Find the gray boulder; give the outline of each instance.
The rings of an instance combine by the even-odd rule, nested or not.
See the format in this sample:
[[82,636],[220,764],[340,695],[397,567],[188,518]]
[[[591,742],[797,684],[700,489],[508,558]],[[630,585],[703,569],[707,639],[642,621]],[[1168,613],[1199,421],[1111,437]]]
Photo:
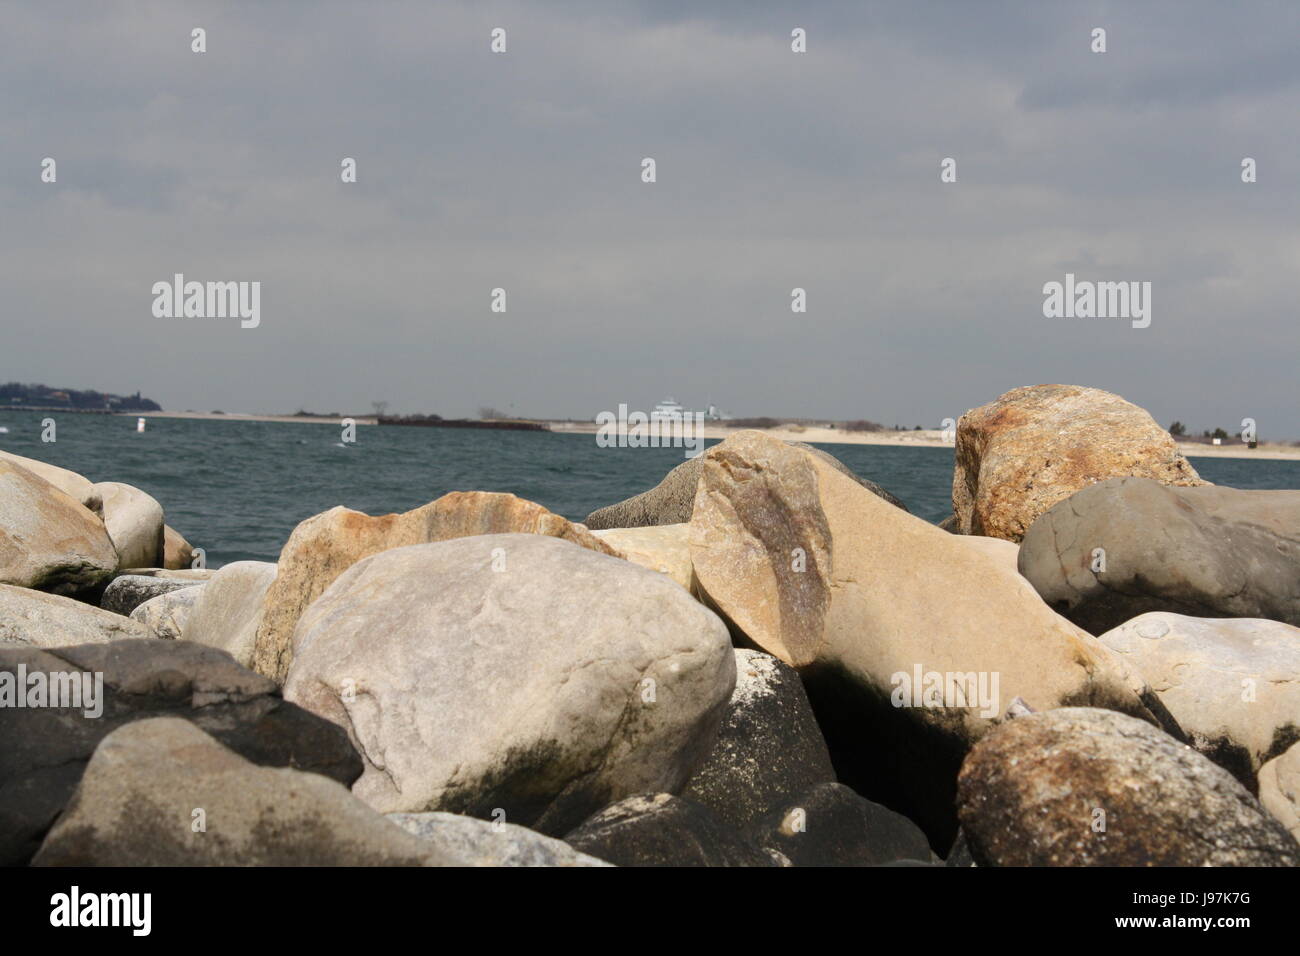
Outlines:
[[[690,521],[703,461],[701,456],[686,461],[676,467],[654,488],[618,503],[598,509],[587,516],[584,523],[590,530],[676,524]],[[801,442],[786,443],[806,450],[891,504],[907,512],[906,505],[874,482],[862,478],[833,456],[811,445]]]
[[578,851],[620,866],[684,866],[759,867],[788,865],[788,861],[778,854],[763,850],[718,820],[705,808],[691,801],[666,793],[648,794],[630,796],[598,812],[565,837],[565,842]]
[[202,592],[203,584],[191,587],[183,587],[155,597],[139,605],[131,612],[130,617],[146,626],[159,638],[171,640],[181,639],[189,615]]
[[503,809],[508,819],[550,835],[562,833],[596,809],[633,792],[677,789],[714,742],[736,676],[726,626],[667,576],[558,538],[533,533],[468,537],[383,551],[354,564],[306,609],[293,635],[293,660],[284,689],[284,697],[347,728],[367,764],[353,792],[382,812],[440,810],[488,818]]
[[772,656],[752,649],[735,649],[737,679],[717,741],[712,750],[679,793],[710,809],[723,823],[737,829],[746,829],[783,802],[820,783],[835,781],[831,759],[796,670]]
[[141,575],[125,574],[114,578],[105,590],[100,602],[101,608],[128,617],[142,604],[160,595],[184,588],[197,586],[200,582]]
[[231,654],[242,666],[251,667],[254,655],[256,635],[264,614],[264,600],[277,575],[277,564],[268,562],[240,561],[225,565],[208,580],[187,616],[182,633],[182,639],[217,648]]
[[339,781],[285,767],[271,768],[255,765],[185,719],[164,717],[132,722],[105,737],[95,751],[66,810],[44,840],[32,864],[42,866],[379,866],[463,865],[463,861],[406,832],[361,803]]
[[24,645],[49,648],[91,643],[102,643],[128,638],[151,638],[155,636],[142,623],[70,598],[8,585],[0,585],[0,647],[7,645]]
[[[0,693],[7,682],[16,685],[20,674],[72,675],[83,692],[79,707],[0,707],[0,825],[0,865],[24,863],[36,849],[44,833],[66,805],[97,745],[112,731],[127,724],[158,716],[181,716],[216,737],[222,743],[258,765],[294,767],[350,784],[361,774],[361,761],[342,729],[278,698],[273,682],[242,668],[220,651],[182,642],[124,639],[110,644],[90,644],[49,650],[0,648]],[[93,675],[103,675],[97,692]],[[75,684],[62,677],[58,679],[70,688]]]
[[865,799],[846,786],[836,783],[822,783],[786,802],[753,829],[753,840],[757,845],[779,852],[797,866],[866,866],[908,861],[931,862],[931,850],[925,834],[905,816]]
[[399,813],[388,814],[387,818],[407,832],[429,842],[433,846],[474,866],[535,867],[610,867],[609,863],[576,851],[566,843],[517,825],[442,812],[427,812],[415,814]]
[[1070,707],[1016,717],[985,737],[968,753],[958,779],[958,814],[974,861],[981,866],[1292,866],[1300,864],[1300,845],[1230,774],[1192,749],[1144,722],[1112,711]]
[[1100,634],[1148,611],[1165,611],[1197,617],[1237,617],[1266,618],[1300,626],[1300,491],[1246,491],[1220,486],[1174,487],[1146,478],[1113,478],[1083,489],[1050,508],[1032,524],[1021,545],[1018,568],[1050,606],[1093,634]]

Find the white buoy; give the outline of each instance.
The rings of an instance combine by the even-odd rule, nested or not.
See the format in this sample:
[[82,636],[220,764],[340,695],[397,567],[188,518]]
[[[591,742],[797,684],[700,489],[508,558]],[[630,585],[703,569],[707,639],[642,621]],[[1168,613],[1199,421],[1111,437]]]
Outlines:
[[137,432],[140,433],[144,432],[146,427],[146,419],[140,416],[137,420]]

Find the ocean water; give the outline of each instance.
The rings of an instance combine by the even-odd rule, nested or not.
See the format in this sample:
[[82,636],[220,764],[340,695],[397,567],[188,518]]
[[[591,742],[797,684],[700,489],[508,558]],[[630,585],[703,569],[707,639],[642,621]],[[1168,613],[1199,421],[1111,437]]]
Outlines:
[[[57,442],[41,442],[41,413],[0,413],[0,448],[76,471],[95,481],[121,481],[144,489],[164,506],[169,524],[206,552],[210,568],[238,560],[275,560],[292,529],[304,519],[340,504],[372,515],[409,510],[455,489],[512,492],[573,520],[582,520],[590,511],[648,489],[684,459],[681,448],[599,448],[593,435],[494,430],[359,426],[355,445],[343,445],[338,425],[150,418],[145,433],[136,433],[134,416],[57,415]],[[874,480],[900,498],[914,514],[931,521],[943,520],[951,511],[952,450],[944,448],[853,445],[819,445],[862,476]],[[1300,461],[1195,458],[1192,462],[1204,478],[1218,484],[1254,489],[1300,489]]]

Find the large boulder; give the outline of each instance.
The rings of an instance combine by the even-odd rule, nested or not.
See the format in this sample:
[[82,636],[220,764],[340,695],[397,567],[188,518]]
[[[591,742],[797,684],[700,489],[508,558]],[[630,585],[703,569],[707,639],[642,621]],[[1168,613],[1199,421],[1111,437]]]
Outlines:
[[142,623],[70,598],[8,585],[0,585],[0,645],[25,645],[43,648],[63,647],[68,645],[104,643],[127,638],[151,638],[155,635]]
[[428,812],[419,814],[396,813],[388,814],[387,818],[407,832],[421,838],[451,856],[461,859],[466,865],[498,867],[610,867],[609,863],[576,851],[566,843],[514,824],[492,822],[472,817],[442,812]]
[[190,569],[193,561],[194,549],[181,534],[165,524],[162,563],[162,568],[170,570]]
[[1204,484],[1187,460],[1180,454],[1172,437],[1144,410],[1111,393],[1091,388],[1061,385],[1039,385],[1013,389],[991,403],[967,412],[957,422],[953,502],[959,533],[984,535],[1018,542],[1036,519],[1052,506],[1091,484],[1117,476],[1139,476],[1172,485],[1187,486]]
[[228,653],[242,666],[251,667],[254,654],[255,639],[265,608],[265,598],[277,576],[277,565],[269,562],[241,561],[224,565],[206,582],[186,617],[180,639],[218,648]]
[[1291,747],[1283,754],[1271,760],[1261,768],[1258,778],[1258,791],[1261,804],[1300,841],[1300,742]]
[[1026,535],[1018,558],[1021,571],[1050,606],[1097,635],[1147,611],[1166,611],[1193,616],[1266,618],[1300,626],[1300,491],[1248,491],[1219,486],[1168,487],[1144,478],[1111,479],[1083,490],[1043,514]]
[[834,781],[835,776],[828,751],[797,672],[773,656],[751,649],[735,650],[737,679],[716,744],[682,789],[680,794],[708,808],[724,823],[739,830],[750,827],[784,801],[820,783]]
[[[618,503],[598,509],[586,517],[585,525],[592,529],[630,528],[685,523],[690,521],[703,462],[702,457],[698,456],[675,466],[656,487]],[[801,442],[786,442],[790,446],[802,449],[900,509],[907,510],[901,501],[872,481],[862,478],[833,456],[811,445]]]
[[269,766],[286,766],[330,777],[350,785],[361,773],[361,761],[341,728],[279,698],[272,682],[235,664],[229,656],[210,648],[170,641],[124,640],[108,645],[82,645],[48,650],[0,648],[0,696],[8,685],[19,691],[39,680],[50,686],[80,687],[82,694],[78,707],[0,707],[0,829],[0,865],[24,862],[34,852],[47,828],[64,808],[100,740],[127,723],[160,716],[184,717],[254,763]]
[[0,451],[0,461],[4,461],[23,467],[62,491],[94,512],[98,512],[102,506],[99,494],[90,480],[75,472],[37,460],[2,451]]
[[39,589],[66,595],[92,593],[103,586],[118,568],[118,555],[102,521],[76,499],[25,468],[8,460],[0,460],[0,584]]
[[154,498],[137,488],[119,482],[100,482],[93,487],[102,498],[104,524],[119,556],[119,567],[125,569],[159,566],[164,555],[164,510]]
[[1195,749],[1232,773],[1247,789],[1254,791],[1261,766],[1300,740],[1300,628],[1262,619],[1205,619],[1152,611],[1101,635],[1100,640],[1127,660],[1143,675]]
[[619,554],[584,528],[530,501],[509,494],[484,492],[452,492],[422,507],[403,513],[374,517],[338,506],[299,524],[280,553],[277,577],[265,598],[265,608],[257,630],[251,667],[283,684],[292,660],[292,636],[304,610],[330,586],[340,575],[363,558],[395,548],[485,534],[520,532],[556,537],[603,554]]
[[105,590],[101,598],[100,605],[103,609],[129,617],[134,610],[142,604],[158,596],[181,589],[199,586],[200,582],[140,575],[125,574],[115,577]]
[[1292,866],[1300,864],[1300,846],[1227,771],[1150,725],[1118,713],[1090,708],[1066,708],[1015,718],[984,738],[971,752],[962,767],[958,784],[958,811],[973,859],[981,866]]
[[156,637],[169,640],[178,640],[182,637],[189,615],[202,592],[203,584],[182,588],[157,596],[137,606],[130,614],[130,618],[143,624],[151,630]]
[[747,431],[706,452],[691,527],[691,557],[702,594],[728,620],[739,637],[799,668],[843,782],[871,799],[899,809],[923,825],[936,848],[944,848],[955,830],[951,801],[956,773],[966,749],[995,724],[1015,696],[1038,710],[1086,702],[1155,719],[1148,706],[1159,703],[1134,672],[1100,642],[1051,611],[1008,564],[887,503],[806,452],[756,432]]
[[566,835],[565,842],[579,851],[620,866],[766,867],[789,865],[787,860],[754,844],[744,835],[726,826],[701,805],[668,793],[634,794],[603,809]]
[[32,863],[41,866],[371,866],[462,865],[465,861],[446,853],[441,847],[406,832],[361,803],[338,781],[286,767],[259,767],[185,719],[163,717],[133,722],[104,737],[87,766],[67,809],[49,833]]
[[592,533],[630,561],[666,575],[688,590],[693,590],[694,579],[689,550],[689,529],[687,524],[664,525],[596,530]]
[[907,860],[930,862],[931,852],[925,834],[906,817],[863,798],[842,784],[827,782],[817,785],[778,806],[753,828],[753,839],[758,845],[780,853],[795,866],[872,866]]
[[665,576],[559,539],[530,533],[480,536],[386,551],[355,564],[309,607],[298,625],[285,697],[347,728],[367,764],[353,791],[381,812],[441,810],[486,818],[503,809],[506,819],[552,835],[561,833],[594,810],[632,792],[677,789],[712,745],[735,680],[735,665],[726,629],[718,618]]

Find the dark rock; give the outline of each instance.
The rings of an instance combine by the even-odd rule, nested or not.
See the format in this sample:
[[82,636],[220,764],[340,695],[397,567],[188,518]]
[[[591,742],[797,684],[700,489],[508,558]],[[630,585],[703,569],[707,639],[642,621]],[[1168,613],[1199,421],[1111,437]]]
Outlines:
[[114,578],[103,593],[100,604],[103,609],[129,617],[138,606],[153,598],[187,587],[199,586],[202,582],[131,574],[126,574]]
[[98,743],[116,728],[133,721],[160,716],[182,716],[255,764],[312,771],[349,785],[362,774],[362,762],[343,729],[280,698],[273,682],[238,665],[224,652],[192,643],[125,638],[108,644],[91,644],[48,650],[0,647],[0,676],[0,682],[15,681],[21,665],[27,674],[74,673],[102,674],[102,715],[87,717],[85,708],[0,706],[0,865],[24,864],[36,850],[44,834],[64,808]]
[[961,534],[959,518],[954,514],[937,523],[937,527],[954,534]]
[[[1246,491],[1219,486],[1177,487],[1142,478],[1114,478],[1081,490],[1048,510],[1028,529],[1019,553],[1019,569],[1050,606],[1093,634],[1101,634],[1143,613],[1162,610],[1197,617],[1255,617],[1300,625],[1300,491]],[[1104,555],[1104,570],[1092,570]]]
[[564,841],[580,852],[619,866],[764,866],[785,865],[785,861],[757,847],[716,819],[707,809],[692,801],[662,793],[633,795],[601,810],[564,837]]
[[994,730],[976,745],[965,760],[958,781],[958,814],[974,860],[981,866],[1292,866],[1300,864],[1300,845],[1227,771],[1147,723],[1114,712],[1091,708],[1064,708],[1019,717]]
[[[702,465],[702,457],[695,457],[674,468],[656,487],[618,503],[598,509],[587,516],[584,524],[591,530],[653,526],[688,522],[692,516],[694,499]],[[877,484],[859,476],[836,458],[822,450],[803,442],[788,442],[788,444],[809,451],[878,496],[906,512],[906,507],[901,501]]]
[[771,655],[747,648],[735,652],[737,679],[717,741],[711,753],[693,773],[679,794],[709,808],[722,822],[738,830],[745,829],[789,799],[819,783],[834,781],[835,775],[827,749],[797,672]]
[[919,861],[921,865],[929,865],[930,849],[926,836],[918,827],[904,816],[863,798],[849,788],[837,783],[823,783],[812,788],[770,815],[752,832],[754,843],[778,851],[797,866],[860,866]]

